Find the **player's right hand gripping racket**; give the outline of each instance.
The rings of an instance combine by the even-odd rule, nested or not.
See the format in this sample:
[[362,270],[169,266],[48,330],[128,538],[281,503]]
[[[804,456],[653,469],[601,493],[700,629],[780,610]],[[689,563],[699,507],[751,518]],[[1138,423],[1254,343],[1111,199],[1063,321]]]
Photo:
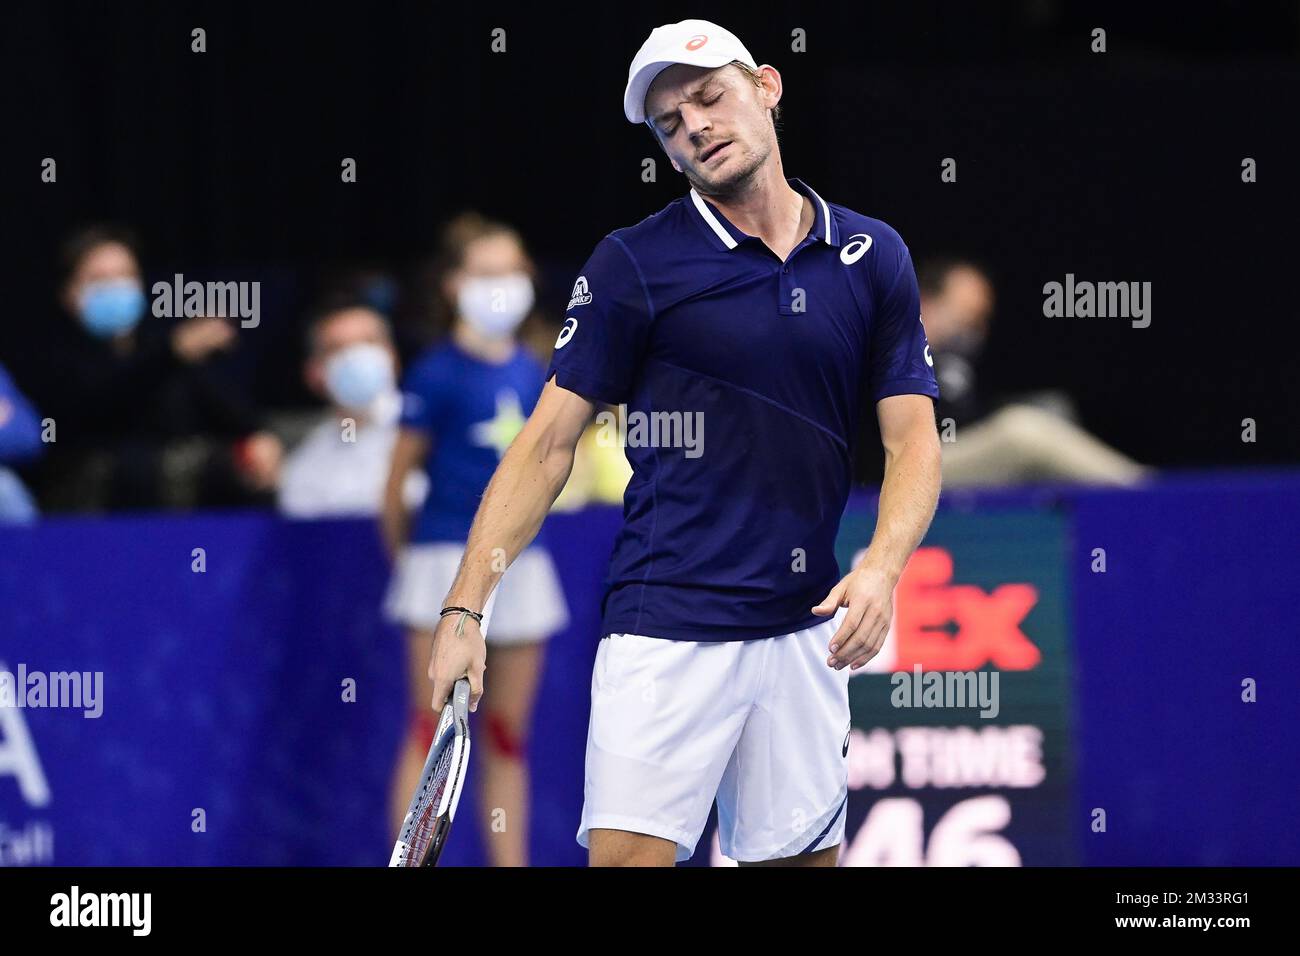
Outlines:
[[461,678],[455,684],[449,701],[445,705],[417,787],[405,817],[389,863],[389,867],[412,867],[435,866],[446,841],[463,786],[470,748],[468,713],[470,686],[467,678]]

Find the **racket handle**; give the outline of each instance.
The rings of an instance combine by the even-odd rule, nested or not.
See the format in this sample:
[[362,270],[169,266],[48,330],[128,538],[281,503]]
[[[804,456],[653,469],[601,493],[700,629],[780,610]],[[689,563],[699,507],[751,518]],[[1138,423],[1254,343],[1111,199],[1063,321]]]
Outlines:
[[465,676],[456,681],[453,689],[451,701],[455,718],[462,721],[468,721],[470,689],[470,684]]

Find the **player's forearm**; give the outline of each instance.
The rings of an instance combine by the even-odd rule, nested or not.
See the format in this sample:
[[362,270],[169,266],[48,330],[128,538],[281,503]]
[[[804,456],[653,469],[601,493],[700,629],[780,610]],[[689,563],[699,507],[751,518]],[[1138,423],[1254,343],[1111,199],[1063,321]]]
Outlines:
[[488,485],[475,517],[457,577],[446,599],[446,604],[481,610],[505,569],[536,536],[551,506],[564,487],[572,467],[574,452],[571,447],[551,446],[545,434],[534,435],[526,428],[508,449]]
[[941,485],[940,456],[937,435],[920,428],[895,447],[886,449],[886,465],[882,483],[876,529],[869,547],[859,566],[879,569],[896,582],[929,526],[934,514]]

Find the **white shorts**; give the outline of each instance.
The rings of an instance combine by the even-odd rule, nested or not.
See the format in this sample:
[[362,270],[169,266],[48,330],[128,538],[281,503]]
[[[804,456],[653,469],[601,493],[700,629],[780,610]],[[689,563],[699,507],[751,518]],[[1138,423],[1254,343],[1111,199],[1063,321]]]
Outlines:
[[[568,626],[569,614],[558,576],[549,553],[541,548],[528,548],[520,554],[503,575],[483,611],[482,633],[489,643],[497,645],[515,644],[543,640]],[[446,542],[410,545],[399,555],[385,601],[385,612],[389,619],[410,627],[433,629],[437,626],[443,602],[454,581],[464,549],[462,544]]]
[[851,670],[827,667],[830,641],[843,612],[809,629],[778,637],[738,642],[688,642],[614,633],[601,641],[593,670],[591,717],[586,754],[585,801],[577,841],[586,848],[590,829],[603,828],[649,834],[677,842],[677,862],[692,856],[716,795],[721,853],[743,863],[789,857],[837,845],[843,838],[847,792],[847,744],[850,721],[847,688]]

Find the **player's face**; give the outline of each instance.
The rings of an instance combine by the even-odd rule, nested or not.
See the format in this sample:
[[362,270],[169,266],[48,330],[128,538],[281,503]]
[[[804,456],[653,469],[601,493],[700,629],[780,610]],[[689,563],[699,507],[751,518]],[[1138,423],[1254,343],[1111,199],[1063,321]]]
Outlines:
[[780,79],[774,68],[763,66],[764,86],[758,87],[734,65],[710,69],[677,64],[660,73],[646,94],[646,111],[664,151],[678,171],[703,195],[726,195],[739,189],[767,161],[775,146],[775,133],[767,111],[780,99]]

